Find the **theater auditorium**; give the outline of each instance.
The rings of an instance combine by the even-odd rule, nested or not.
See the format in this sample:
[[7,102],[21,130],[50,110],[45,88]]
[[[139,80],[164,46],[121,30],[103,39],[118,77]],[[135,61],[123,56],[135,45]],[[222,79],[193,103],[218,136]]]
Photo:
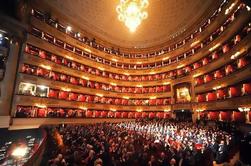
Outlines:
[[251,19],[251,0],[246,0],[3,0],[0,5],[0,166],[7,166],[247,166],[251,165]]

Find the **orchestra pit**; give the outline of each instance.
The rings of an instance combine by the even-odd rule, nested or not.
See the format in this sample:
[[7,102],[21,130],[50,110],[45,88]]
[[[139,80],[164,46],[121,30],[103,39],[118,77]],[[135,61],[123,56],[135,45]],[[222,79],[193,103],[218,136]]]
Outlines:
[[251,0],[245,0],[49,0],[6,0],[0,2],[0,162],[0,166],[251,166],[251,21]]

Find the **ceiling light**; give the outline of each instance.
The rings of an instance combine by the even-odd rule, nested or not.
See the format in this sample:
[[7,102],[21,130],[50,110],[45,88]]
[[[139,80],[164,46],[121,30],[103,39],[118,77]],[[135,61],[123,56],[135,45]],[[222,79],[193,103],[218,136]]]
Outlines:
[[148,7],[149,3],[148,0],[120,0],[120,2],[118,6],[117,4],[116,10],[118,14],[118,17],[119,21],[124,22],[124,23],[128,29],[129,27],[130,32],[135,32],[138,26],[141,24],[142,20],[146,19],[148,15],[146,11],[144,10]]
[[89,77],[83,76],[82,77],[83,79],[88,80],[89,80]]
[[156,99],[156,96],[151,96],[150,99]]
[[103,97],[105,95],[101,94],[97,94],[99,93],[95,94],[100,97]]
[[97,68],[103,71],[106,70],[104,68],[100,67]]
[[72,90],[69,88],[61,88],[61,90],[69,92]]
[[47,69],[47,70],[51,70],[51,66],[44,65],[40,65],[41,67]]
[[113,59],[111,60],[117,62],[119,60],[115,59]]
[[164,61],[170,58],[168,57],[166,57],[162,59]]
[[79,31],[77,34],[77,37],[81,37],[81,35]]
[[171,83],[169,82],[164,82],[163,85],[167,85]]
[[116,111],[116,109],[112,108],[109,109],[114,112]]
[[142,87],[142,85],[138,84],[140,85],[136,85],[136,87]]
[[84,48],[84,50],[90,53],[91,53],[91,50],[87,48]]
[[116,86],[117,84],[112,82],[111,84],[110,82],[111,85]]
[[137,112],[142,112],[142,111],[141,107],[140,109],[136,109]]
[[69,56],[66,56],[67,59],[73,60],[73,58]]
[[71,26],[67,26],[66,28],[66,32],[71,31],[72,31],[72,27]]
[[86,110],[89,108],[81,106],[80,105],[79,109]]
[[47,106],[43,104],[35,104],[36,107],[42,108],[46,108]]
[[129,99],[129,97],[127,96],[123,96],[124,99]]
[[220,43],[219,43],[215,45],[208,50],[211,52],[216,49],[216,48],[220,46]]
[[28,150],[28,147],[24,146],[26,147],[18,147],[13,150],[11,154],[13,157],[18,158],[19,158],[19,159],[23,157],[27,154]]
[[247,7],[246,5],[247,11],[250,11],[251,9],[248,5]]

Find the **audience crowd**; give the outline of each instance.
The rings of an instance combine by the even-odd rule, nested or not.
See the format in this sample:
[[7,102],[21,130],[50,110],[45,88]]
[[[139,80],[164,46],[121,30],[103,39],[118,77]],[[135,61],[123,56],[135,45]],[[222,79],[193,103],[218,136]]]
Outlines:
[[222,163],[228,160],[234,145],[234,139],[233,135],[221,130],[216,126],[211,126],[203,124],[187,122],[182,122],[159,120],[140,120],[135,122],[110,123],[106,123],[82,125],[63,125],[51,128],[50,128],[54,142],[57,146],[49,145],[50,158],[48,162],[50,166],[64,166],[68,165],[77,166],[159,166],[174,166],[178,165],[185,166],[201,165],[200,166],[212,165],[214,160],[218,163]]

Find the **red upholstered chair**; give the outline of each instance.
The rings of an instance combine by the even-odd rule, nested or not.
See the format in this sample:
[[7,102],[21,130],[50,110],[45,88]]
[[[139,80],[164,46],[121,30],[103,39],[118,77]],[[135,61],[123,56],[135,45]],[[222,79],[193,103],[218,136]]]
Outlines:
[[115,92],[121,92],[121,88],[117,86],[114,88]]
[[210,93],[207,93],[206,97],[207,101],[213,101],[217,100],[217,96],[216,93],[212,92],[208,92]]
[[109,111],[108,113],[108,117],[111,118],[112,118],[116,115],[115,114],[113,111]]
[[229,97],[233,98],[231,97],[237,97],[241,95],[241,90],[239,88],[235,87],[229,87]]
[[146,76],[141,76],[141,80],[144,81],[148,80],[147,79]]
[[204,59],[203,57],[202,63],[203,65],[207,65],[209,62],[209,60],[206,56]]
[[81,64],[80,66],[80,70],[86,72],[86,67],[85,66]]
[[143,89],[142,87],[142,93],[148,93],[149,92],[149,88],[148,87],[144,87]]
[[230,49],[229,45],[227,44],[225,44],[222,49],[223,53],[227,53]]
[[218,79],[223,77],[224,76],[221,70],[218,70],[214,72],[214,78]]
[[36,75],[39,76],[44,76],[45,71],[46,70],[38,67],[36,71]]
[[142,113],[140,112],[136,112],[135,114],[135,118],[138,119],[142,117]]
[[171,117],[170,113],[165,112],[164,114],[164,118],[167,119],[171,118]]
[[97,118],[101,117],[101,111],[99,111],[95,110],[94,113],[94,117]]
[[155,88],[153,87],[149,87],[149,93],[154,93],[155,92]]
[[60,77],[60,81],[66,82],[67,78],[67,76],[63,74],[61,74]]
[[59,59],[61,58],[59,58],[55,55],[51,55],[51,61],[57,63],[57,64],[61,64],[62,61]]
[[121,118],[121,112],[117,112],[119,111],[115,112],[115,117],[117,118]]
[[109,74],[109,78],[114,79],[114,74],[110,73]]
[[151,112],[149,114],[149,118],[152,118],[150,119],[155,118],[155,113]]
[[234,73],[234,69],[232,65],[230,64],[225,67],[225,71],[226,75],[228,75],[232,73],[233,71]]
[[106,111],[102,111],[101,113],[101,117],[104,118],[106,118],[108,114],[108,112]]
[[225,99],[227,96],[226,90],[224,89],[219,89],[216,91],[217,99]]
[[71,62],[71,66],[73,69],[77,69],[78,67],[76,62]]
[[251,95],[251,83],[244,83],[242,87],[242,94],[247,95],[245,94]]
[[129,112],[128,114],[128,118],[135,118],[135,113],[133,112]]
[[239,59],[238,62],[238,68],[242,68],[246,66],[248,63],[247,59],[244,57],[243,57]]
[[60,107],[57,111],[59,117],[65,117],[66,114],[65,111],[61,108]]
[[45,51],[40,50],[38,56],[41,58],[46,59],[47,57],[46,53],[45,52]]
[[122,90],[120,90],[124,93],[129,92],[126,90],[129,90],[125,87],[122,87]]
[[58,96],[58,91],[56,90],[50,89],[48,93],[48,97],[51,98],[57,98]]
[[204,76],[204,82],[207,83],[213,80],[213,78],[211,74],[208,74]]
[[116,105],[121,105],[122,103],[122,99],[116,98],[114,102],[115,102]]
[[164,113],[163,112],[159,112],[155,115],[160,119],[163,119],[164,117]]
[[142,105],[142,100],[135,100],[135,105],[139,105],[138,106]]
[[69,62],[67,59],[63,58],[62,60],[62,64],[65,64],[63,65],[68,66]]
[[60,91],[58,97],[59,99],[63,99],[66,100],[68,97],[69,93],[65,91]]
[[170,90],[170,86],[168,85],[163,85],[163,92],[169,92]]
[[94,96],[94,103],[99,103],[101,101],[101,97],[97,96]]
[[158,74],[156,75],[155,76],[155,80],[160,80],[161,78],[162,77]]
[[128,102],[130,102],[126,99],[122,99],[122,105],[128,105]]
[[86,117],[90,117],[88,118],[93,117],[93,111],[87,110],[86,113]]
[[73,85],[78,85],[78,81],[79,82],[77,78],[73,77],[70,77],[70,83],[75,84]]
[[149,99],[149,105],[156,105],[156,99]]
[[129,86],[128,91],[129,93],[133,93],[134,92],[134,88],[130,87]]
[[197,62],[193,64],[193,70],[197,69],[197,68],[201,67],[201,64],[198,62]]
[[156,89],[157,94],[158,93],[163,92],[163,86],[157,86]]
[[212,59],[214,60],[219,58],[218,52],[217,54],[216,52],[212,54]]
[[205,102],[206,100],[205,95],[201,94],[200,94],[198,95],[197,96],[197,102]]
[[184,74],[184,70],[182,69],[178,69],[177,71],[177,75],[180,76]]
[[136,87],[135,89],[135,93],[142,93],[142,88]]
[[148,113],[147,112],[143,112],[142,114],[142,118],[146,118],[149,117]]
[[238,112],[234,111],[233,114],[233,120],[239,122],[245,122],[246,119],[245,114],[244,112]]
[[38,108],[37,111],[37,117],[39,118],[43,118],[47,116],[47,109],[45,108]]
[[128,112],[122,112],[122,118],[128,118]]
[[90,103],[94,101],[94,96],[87,95],[86,98],[86,102],[89,102]]
[[196,85],[200,85],[204,83],[204,81],[203,77],[199,77],[195,78],[195,83]]
[[78,97],[78,101],[85,102],[86,100],[86,96],[82,94],[79,94]]
[[222,121],[231,121],[232,117],[232,112],[228,111],[229,112],[220,112],[220,117]]
[[192,67],[191,66],[187,66],[186,68],[185,66],[185,71],[186,73],[190,73],[192,71]]
[[163,105],[163,99],[156,99],[156,105]]
[[72,93],[69,93],[69,98],[68,99],[72,101],[77,101],[78,97],[78,94],[74,93],[70,92]]
[[87,85],[87,81],[82,79],[79,79],[79,84],[84,87],[88,86]]
[[151,75],[149,75],[148,78],[149,81],[153,81],[153,76]]
[[163,104],[166,105],[171,104],[171,98],[167,98],[163,100]]
[[104,71],[102,73],[103,78],[104,77],[108,77],[108,73]]
[[100,83],[96,82],[95,81],[94,87],[95,85],[95,89],[100,89],[101,88]]
[[117,73],[115,76],[115,79],[120,80],[120,77]]
[[95,83],[91,81],[88,81],[87,84],[88,87],[93,88],[95,87]]
[[55,80],[55,81],[59,80],[59,75],[52,71],[50,71],[49,76],[49,78]]

